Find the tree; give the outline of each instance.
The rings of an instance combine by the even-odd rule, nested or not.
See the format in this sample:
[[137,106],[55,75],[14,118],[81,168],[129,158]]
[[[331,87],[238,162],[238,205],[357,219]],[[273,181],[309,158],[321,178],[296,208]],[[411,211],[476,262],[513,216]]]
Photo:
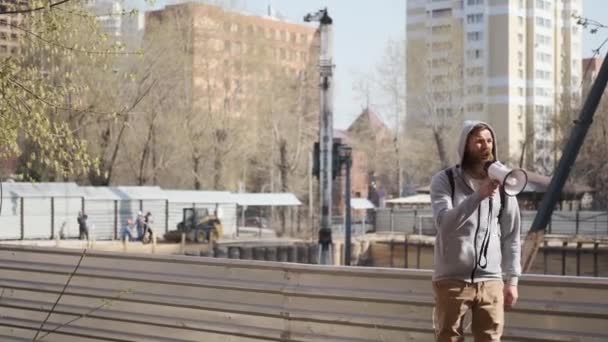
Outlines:
[[93,88],[86,82],[91,74],[111,74],[111,61],[129,53],[122,44],[110,40],[99,30],[94,16],[79,2],[55,1],[29,1],[27,8],[13,8],[8,25],[20,34],[22,52],[2,59],[0,73],[0,85],[2,91],[0,140],[5,148],[1,151],[5,155],[21,155],[24,162],[21,167],[27,179],[38,174],[49,180],[73,178],[78,174],[99,173],[98,160],[90,155],[84,132],[88,125],[98,121],[115,120],[121,116],[120,108],[107,106],[102,109],[97,108],[88,101],[86,94]]

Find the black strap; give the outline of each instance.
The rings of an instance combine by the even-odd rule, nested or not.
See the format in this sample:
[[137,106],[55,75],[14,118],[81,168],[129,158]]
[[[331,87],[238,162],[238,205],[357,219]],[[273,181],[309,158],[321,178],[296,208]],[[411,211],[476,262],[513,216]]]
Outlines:
[[[451,190],[451,193],[452,205],[454,205],[454,200],[455,184],[453,171],[451,167],[448,168],[444,170],[448,178]],[[500,223],[500,219],[501,219],[504,206],[505,206],[506,196],[504,189],[501,185],[499,188],[500,200],[500,205],[497,217]]]
[[445,171],[448,178],[450,184],[451,192],[452,205],[454,205],[454,197],[455,185],[453,172],[452,168],[447,168]]
[[506,194],[503,187],[501,186],[499,187],[500,201],[500,205],[497,217],[500,224],[500,222],[501,218],[504,206],[505,206],[506,202]]

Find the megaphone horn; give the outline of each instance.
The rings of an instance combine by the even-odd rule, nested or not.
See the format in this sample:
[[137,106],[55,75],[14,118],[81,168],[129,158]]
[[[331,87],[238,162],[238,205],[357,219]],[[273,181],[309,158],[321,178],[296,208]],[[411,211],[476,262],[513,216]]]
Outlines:
[[522,169],[512,169],[497,161],[486,163],[485,168],[490,178],[498,181],[503,187],[506,194],[510,196],[515,196],[522,192],[527,184],[528,178],[527,173]]

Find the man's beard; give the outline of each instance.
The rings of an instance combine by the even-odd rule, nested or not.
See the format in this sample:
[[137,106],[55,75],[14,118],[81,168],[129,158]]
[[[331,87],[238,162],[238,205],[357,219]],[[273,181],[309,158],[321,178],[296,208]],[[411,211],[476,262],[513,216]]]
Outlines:
[[465,155],[463,159],[463,167],[468,168],[475,167],[473,166],[479,165],[483,165],[487,162],[490,161],[494,161],[494,157],[492,151],[490,150],[491,151],[484,152],[477,155],[472,155],[469,151],[465,152]]

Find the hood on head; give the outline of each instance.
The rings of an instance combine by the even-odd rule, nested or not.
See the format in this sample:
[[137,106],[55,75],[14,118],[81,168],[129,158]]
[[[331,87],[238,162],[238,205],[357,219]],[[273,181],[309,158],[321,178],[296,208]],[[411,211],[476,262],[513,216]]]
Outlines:
[[476,126],[481,125],[487,126],[491,133],[493,138],[493,152],[494,160],[498,160],[497,151],[497,146],[496,135],[493,128],[488,124],[484,122],[475,120],[468,120],[464,121],[458,145],[458,160],[460,165],[462,165],[464,157],[466,145],[468,138],[470,134]]

